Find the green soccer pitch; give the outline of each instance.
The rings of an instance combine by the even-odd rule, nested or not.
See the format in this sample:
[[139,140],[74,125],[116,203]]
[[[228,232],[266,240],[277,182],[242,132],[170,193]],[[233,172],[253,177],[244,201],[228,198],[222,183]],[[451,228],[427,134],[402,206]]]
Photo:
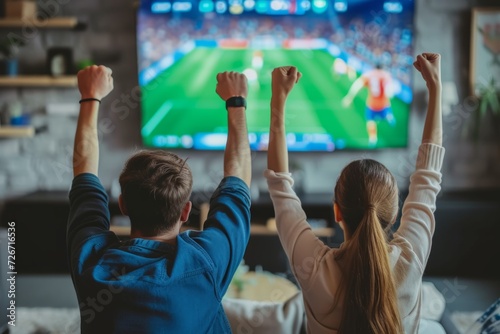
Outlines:
[[[264,61],[261,69],[255,69],[256,79],[249,77],[249,93],[247,99],[247,119],[249,132],[265,133],[269,131],[270,114],[269,105],[271,94],[271,72],[274,67],[286,65],[295,65],[302,74],[302,78],[290,94],[287,102],[286,115],[287,132],[318,134],[330,134],[334,141],[342,139],[346,149],[362,149],[369,148],[365,116],[366,89],[361,90],[349,108],[343,108],[341,101],[348,91],[353,81],[346,75],[336,75],[332,69],[334,57],[322,50],[299,50],[277,49],[262,51]],[[252,70],[252,59],[255,49],[232,49],[196,48],[166,70],[142,88],[142,135],[146,146],[153,146],[153,138],[158,135],[194,135],[198,133],[227,133],[227,114],[224,103],[215,92],[217,73],[225,71],[239,71]],[[376,147],[405,147],[407,142],[409,106],[395,97],[391,102],[396,123],[393,127],[383,120],[378,122],[378,142]]]

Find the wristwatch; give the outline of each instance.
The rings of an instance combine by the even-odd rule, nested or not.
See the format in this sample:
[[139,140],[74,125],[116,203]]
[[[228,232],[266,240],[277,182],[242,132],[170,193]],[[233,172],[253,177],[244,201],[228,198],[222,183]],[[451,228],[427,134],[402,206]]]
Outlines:
[[247,103],[246,105],[246,100],[244,97],[240,96],[234,96],[226,100],[226,109],[228,109],[230,107],[244,107],[246,110]]

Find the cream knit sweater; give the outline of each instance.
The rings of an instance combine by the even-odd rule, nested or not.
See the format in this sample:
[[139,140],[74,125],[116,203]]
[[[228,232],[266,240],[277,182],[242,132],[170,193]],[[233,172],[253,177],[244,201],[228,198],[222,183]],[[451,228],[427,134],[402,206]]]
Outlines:
[[[315,236],[308,223],[299,199],[293,190],[293,180],[290,173],[277,173],[266,169],[265,174],[274,207],[278,232],[281,242],[291,264],[292,269],[302,289],[307,319],[307,331],[314,334],[329,333],[336,333],[340,323],[343,306],[341,301],[333,310],[338,285],[342,276],[342,272],[335,259],[335,253],[339,250],[327,246]],[[435,224],[434,216],[436,196],[440,190],[441,174],[440,172],[444,155],[444,147],[432,144],[422,144],[419,149],[415,171],[411,176],[408,196],[404,204],[400,226],[390,244],[390,259],[396,283],[399,308],[404,328],[406,333],[417,333],[420,319],[422,275],[430,253]]]

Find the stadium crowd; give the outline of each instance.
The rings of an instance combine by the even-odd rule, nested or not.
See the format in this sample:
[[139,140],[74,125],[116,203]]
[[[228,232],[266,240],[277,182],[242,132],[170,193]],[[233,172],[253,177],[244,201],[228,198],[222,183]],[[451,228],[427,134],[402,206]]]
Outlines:
[[400,28],[404,25],[396,15],[361,17],[346,19],[340,16],[333,20],[325,16],[319,16],[313,20],[306,16],[264,16],[260,15],[226,16],[222,19],[215,13],[204,14],[203,19],[194,19],[190,17],[171,18],[160,15],[140,14],[138,26],[139,66],[141,71],[162,58],[173,53],[186,43],[195,40],[210,40],[233,39],[252,41],[261,38],[271,38],[275,40],[277,45],[288,39],[307,39],[322,38],[331,42],[350,55],[370,64],[374,65],[379,64],[388,69],[394,77],[398,78],[404,84],[410,84],[410,72],[412,61],[412,34],[409,28]]

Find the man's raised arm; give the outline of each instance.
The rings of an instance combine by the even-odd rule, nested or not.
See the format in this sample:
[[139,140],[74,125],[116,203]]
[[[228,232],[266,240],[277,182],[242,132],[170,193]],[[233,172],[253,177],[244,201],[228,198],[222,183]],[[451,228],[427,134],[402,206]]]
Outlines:
[[85,173],[98,174],[98,164],[99,154],[97,124],[98,112],[101,99],[108,95],[113,90],[113,81],[111,69],[103,66],[97,66],[93,65],[85,68],[78,73],[78,85],[81,95],[80,110],[74,144],[73,165],[74,176]]
[[247,80],[243,74],[235,72],[224,72],[217,75],[217,82],[216,92],[226,103],[228,115],[228,135],[224,158],[224,177],[233,176],[240,178],[249,186],[251,181],[251,159],[245,112],[246,108],[246,99],[248,91]]

